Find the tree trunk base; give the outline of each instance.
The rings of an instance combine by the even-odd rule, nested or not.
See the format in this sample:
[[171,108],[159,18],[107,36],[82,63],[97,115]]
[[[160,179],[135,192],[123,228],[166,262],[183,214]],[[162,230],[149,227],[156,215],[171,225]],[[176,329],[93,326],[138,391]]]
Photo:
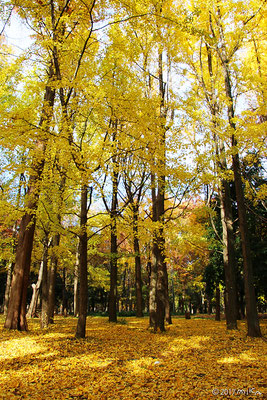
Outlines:
[[19,315],[21,316],[15,315],[14,314],[11,316],[7,316],[4,326],[5,329],[14,330],[24,331],[28,331],[28,326],[26,318],[24,315]]

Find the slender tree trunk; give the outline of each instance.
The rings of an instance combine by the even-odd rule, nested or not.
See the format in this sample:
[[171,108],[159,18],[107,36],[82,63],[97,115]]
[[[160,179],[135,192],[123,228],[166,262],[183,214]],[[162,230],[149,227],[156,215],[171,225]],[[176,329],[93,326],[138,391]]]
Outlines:
[[165,260],[164,262],[165,266],[164,267],[165,285],[165,299],[166,303],[165,308],[165,313],[166,321],[168,324],[172,324],[171,311],[170,303],[169,298],[169,291],[167,267]]
[[66,269],[64,266],[63,271],[62,288],[62,315],[65,317],[67,317],[68,311],[68,300],[67,296],[66,279]]
[[237,329],[237,301],[236,296],[237,294],[236,279],[235,262],[234,245],[233,222],[230,195],[230,190],[228,182],[223,180],[222,183],[220,192],[221,208],[221,216],[223,231],[223,255],[225,278],[225,309],[226,317],[227,329]]
[[173,275],[173,271],[172,269],[171,285],[172,301],[172,312],[175,313],[176,313],[176,300],[175,293],[174,282]]
[[238,154],[233,154],[233,163],[235,182],[236,193],[238,209],[239,225],[240,232],[241,236],[242,248],[243,259],[244,277],[245,297],[246,301],[246,311],[248,331],[248,336],[255,337],[259,337],[261,336],[255,291],[253,280],[253,270],[250,243],[247,224],[246,212],[240,167],[239,159]]
[[48,292],[48,239],[47,237],[44,246],[43,261],[42,259],[43,269],[42,285],[41,296],[41,312],[40,325],[43,329],[48,327],[49,323],[49,313]]
[[[27,292],[30,268],[36,219],[35,214],[38,205],[39,193],[39,185],[44,167],[47,139],[38,139],[36,143],[36,149],[35,158],[32,163],[32,169],[35,173],[29,177],[29,181],[27,199],[24,209],[28,211],[23,215],[20,226],[15,262],[14,271],[11,286],[10,297],[6,319],[4,327],[8,329],[27,330],[26,307]],[[39,126],[45,130],[49,128],[52,115],[52,111],[54,103],[55,90],[50,87],[49,84],[53,77],[53,72],[52,67],[50,69],[49,82],[45,89],[44,104],[40,121]]]
[[[157,274],[156,297],[156,331],[158,327],[161,331],[165,331],[165,324],[166,306],[170,312],[168,302],[169,304],[168,287],[168,281],[167,266],[165,260],[165,249],[164,226],[164,218],[165,206],[164,202],[165,194],[165,179],[166,157],[165,151],[166,132],[165,123],[166,119],[165,98],[165,86],[163,80],[163,56],[161,51],[158,58],[159,78],[159,94],[161,103],[160,106],[160,119],[163,121],[160,126],[159,147],[158,160],[157,160],[159,169],[157,186],[156,219],[160,224],[160,228],[156,229],[155,255],[157,262]],[[167,318],[170,320],[170,313]]]
[[212,304],[212,298],[213,297],[209,296],[208,301],[208,313],[209,315],[212,314],[213,305]]
[[126,266],[125,264],[121,280],[122,289],[121,298],[121,309],[122,311],[126,311],[127,302],[126,297],[127,293],[126,288],[126,275],[127,273]]
[[36,316],[36,311],[38,299],[40,288],[42,282],[43,274],[43,259],[40,264],[40,265],[37,282],[36,284],[32,284],[33,291],[31,300],[30,304],[26,317],[28,318],[32,318]]
[[78,315],[78,292],[79,274],[79,250],[78,248],[76,255],[76,260],[74,274],[74,317],[77,317]]
[[131,271],[127,262],[125,262],[126,280],[126,311],[129,312],[131,311],[131,290]]
[[[155,235],[153,239],[152,254],[152,264],[150,282],[150,294],[151,298],[150,303],[150,319],[151,325],[156,332],[158,327],[161,331],[165,331],[165,324],[164,324],[166,312],[166,308],[167,304],[166,297],[168,292],[168,288],[166,280],[167,274],[164,249],[165,249],[165,241],[163,237],[163,231],[161,228],[155,232]],[[154,306],[156,306],[156,310],[154,310]],[[157,198],[157,203],[159,200]]]
[[136,207],[133,211],[133,220],[134,218],[133,224],[134,242],[135,264],[135,278],[136,300],[136,316],[139,317],[143,317],[143,308],[142,287],[141,262],[140,251],[139,243],[138,230],[138,207]]
[[13,268],[14,268],[14,264],[13,262],[9,262],[7,272],[6,286],[5,290],[4,299],[4,315],[8,314],[7,313],[8,306],[10,293],[11,284]]
[[166,285],[165,270],[166,266],[164,260],[165,256],[163,252],[164,246],[164,241],[162,235],[163,233],[160,229],[160,234],[157,239],[155,255],[157,258],[157,273],[156,296],[156,331],[158,327],[162,332],[165,331],[165,324],[166,298]]
[[[56,282],[57,270],[58,258],[56,252],[58,251],[53,249],[52,251],[51,262],[51,266],[48,275],[48,305],[49,319],[49,323],[52,324],[54,323],[55,301],[55,290]],[[60,234],[56,233],[58,234],[55,234],[52,241],[53,246],[56,250],[59,245],[60,241]]]
[[243,284],[242,286],[240,285],[238,292],[238,302],[239,312],[239,316],[241,320],[245,318],[245,312],[244,295],[244,288]]
[[153,251],[153,244],[152,246],[152,251],[151,272],[150,276],[149,295],[149,323],[150,327],[155,329],[156,327],[156,294],[157,274],[157,265],[155,255],[154,257],[156,250],[154,249]]
[[220,289],[218,283],[216,286],[216,314],[215,319],[216,321],[220,321],[221,320],[220,309]]
[[[118,168],[118,163],[116,154],[114,154],[112,158],[113,171],[112,174],[112,197],[110,215],[110,224],[111,228],[110,235],[111,257],[110,262],[110,282],[109,303],[108,308],[109,318],[109,322],[117,322],[117,264],[118,256],[117,233],[117,218],[118,196],[118,175],[119,177]],[[116,144],[117,124],[117,120],[113,124],[113,143]]]
[[87,305],[88,301],[88,288],[87,265],[87,218],[88,186],[83,184],[81,192],[81,210],[80,225],[82,231],[80,235],[79,256],[79,277],[80,282],[79,305],[79,315],[77,324],[76,335],[77,338],[85,338],[86,330]]
[[55,289],[56,283],[57,269],[57,265],[53,259],[53,257],[52,256],[51,262],[51,266],[48,273],[48,301],[49,319],[49,323],[52,324],[54,323],[55,303]]
[[[157,274],[157,242],[156,231],[154,227],[153,231],[152,246],[152,256],[150,273],[149,286],[149,309],[150,323],[150,327],[156,329],[156,296]],[[156,188],[155,175],[151,172],[151,188],[152,210],[152,219],[153,223],[157,223],[157,207]]]
[[116,304],[117,300],[117,237],[116,216],[113,214],[111,214],[111,238],[110,236],[111,244],[111,249],[110,272],[110,283],[109,304],[109,322],[117,322]]

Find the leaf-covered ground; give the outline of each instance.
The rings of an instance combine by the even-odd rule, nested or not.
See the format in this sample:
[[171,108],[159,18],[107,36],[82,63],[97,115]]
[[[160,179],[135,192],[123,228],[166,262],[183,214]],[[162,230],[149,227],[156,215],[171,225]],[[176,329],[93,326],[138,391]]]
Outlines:
[[[223,398],[249,399],[266,398],[266,340],[247,337],[245,322],[239,322],[239,331],[226,331],[225,322],[218,322],[208,319],[194,319],[174,318],[173,325],[167,327],[166,333],[156,335],[147,329],[148,319],[127,318],[111,325],[104,317],[88,317],[87,328],[87,336],[85,340],[78,340],[74,338],[76,319],[57,317],[56,324],[45,330],[40,330],[38,320],[30,321],[29,333],[2,330],[4,319],[0,316],[0,399],[30,399],[34,400],[63,399],[126,400],[141,399],[184,399],[204,400]],[[266,321],[261,321],[261,328],[266,337],[267,329]]]

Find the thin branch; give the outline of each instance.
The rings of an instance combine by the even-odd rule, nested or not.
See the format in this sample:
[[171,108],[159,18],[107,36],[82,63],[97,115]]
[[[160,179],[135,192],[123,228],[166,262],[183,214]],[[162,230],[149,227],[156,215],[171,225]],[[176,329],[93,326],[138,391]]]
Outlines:
[[120,23],[129,21],[129,20],[145,16],[151,15],[151,13],[143,13],[145,14],[140,14],[132,16],[122,19],[110,22],[98,28],[95,28],[93,31],[93,32],[98,31],[104,29],[109,26]]
[[0,37],[2,35],[4,31],[6,26],[9,22],[12,15],[13,9],[14,11],[15,6],[13,6],[5,22],[4,21],[4,25],[0,33]]

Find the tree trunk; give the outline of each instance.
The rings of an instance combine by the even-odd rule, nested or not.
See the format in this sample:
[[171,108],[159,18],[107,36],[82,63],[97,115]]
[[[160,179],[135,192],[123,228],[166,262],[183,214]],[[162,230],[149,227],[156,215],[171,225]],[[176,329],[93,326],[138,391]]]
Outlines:
[[117,235],[116,220],[116,216],[113,214],[111,214],[111,238],[110,236],[111,244],[111,249],[110,272],[110,282],[109,305],[108,310],[109,312],[109,322],[117,322],[117,314],[116,310],[117,296]]
[[[30,268],[32,248],[33,246],[33,239],[35,227],[35,215],[26,213],[22,218],[20,226],[14,271],[11,285],[10,296],[5,324],[4,327],[8,329],[15,329],[23,331],[28,330],[26,315],[26,304],[28,283]],[[36,208],[37,204],[29,208],[32,210]]]
[[138,230],[138,208],[136,209],[135,207],[133,214],[134,219],[133,224],[134,242],[135,264],[135,278],[136,300],[136,316],[139,317],[143,317],[143,308],[142,287],[141,262],[140,251],[139,243]]
[[67,317],[68,311],[68,300],[67,296],[66,281],[66,269],[64,266],[63,271],[62,288],[62,315],[65,317]]
[[172,312],[175,313],[176,313],[176,300],[175,291],[174,284],[173,273],[173,269],[172,272],[171,285],[172,301]]
[[[27,292],[30,268],[36,219],[35,214],[37,209],[39,196],[39,184],[43,171],[45,159],[45,154],[47,139],[42,137],[40,132],[40,138],[37,139],[35,156],[31,167],[34,172],[29,179],[27,198],[25,206],[26,213],[23,216],[20,225],[18,241],[16,252],[15,264],[10,293],[10,297],[6,319],[4,327],[8,329],[27,330],[26,309]],[[51,66],[49,73],[48,85],[46,86],[44,100],[44,104],[40,121],[39,126],[44,131],[49,130],[55,95],[55,90],[50,87],[49,84],[53,77],[53,70]]]
[[220,321],[221,320],[220,311],[220,289],[218,283],[216,286],[216,314],[215,319],[216,321]]
[[7,313],[8,305],[9,301],[11,284],[13,268],[14,268],[14,263],[12,262],[11,261],[8,265],[7,274],[6,285],[4,297],[4,315],[8,314]]
[[36,284],[32,284],[33,292],[30,304],[26,317],[29,318],[34,318],[36,315],[36,310],[38,299],[40,288],[42,282],[43,272],[43,259],[40,264],[40,265],[37,282]]
[[[165,198],[165,179],[166,157],[166,129],[165,125],[166,121],[165,92],[165,85],[163,79],[163,55],[160,50],[158,58],[159,95],[160,101],[160,118],[161,122],[159,128],[159,147],[157,161],[159,170],[158,171],[156,203],[156,220],[160,225],[156,230],[155,240],[156,239],[154,248],[155,252],[154,256],[156,257],[157,273],[156,296],[156,325],[155,329],[159,328],[161,331],[165,331],[165,323],[166,307],[168,311],[168,319],[171,323],[170,314],[168,288],[168,281],[167,266],[165,260],[165,245],[164,228]],[[160,7],[160,12],[162,11]]]
[[237,296],[236,277],[235,264],[234,243],[233,224],[229,184],[224,179],[221,184],[220,196],[221,208],[221,216],[223,232],[223,257],[225,277],[225,309],[226,317],[227,329],[237,329],[237,301],[236,294]]
[[244,285],[240,285],[239,289],[238,290],[238,303],[239,315],[239,319],[241,319],[241,320],[245,318],[245,312],[244,295]]
[[88,288],[87,265],[87,218],[88,186],[83,184],[81,192],[81,208],[80,225],[82,231],[80,235],[79,256],[79,278],[80,282],[79,305],[79,315],[77,324],[76,335],[77,338],[85,338],[86,330],[87,305],[88,301]]
[[57,271],[57,265],[54,261],[53,263],[53,257],[51,261],[51,266],[49,270],[48,277],[48,301],[49,319],[49,323],[52,324],[54,323],[55,303],[55,290]]
[[151,271],[150,275],[149,294],[149,323],[150,327],[156,329],[156,294],[157,274],[157,268],[156,259],[154,255],[156,250],[154,249],[153,251],[154,243],[152,246],[152,254]]
[[78,315],[78,292],[79,274],[79,250],[78,248],[76,255],[76,260],[74,274],[74,317],[77,317]]
[[157,239],[155,255],[157,258],[157,272],[156,295],[156,324],[155,331],[158,327],[161,332],[165,331],[165,321],[166,299],[166,284],[165,271],[166,265],[164,261],[165,256],[163,252],[164,250],[164,241],[162,235],[163,233],[160,229],[160,235]]
[[[238,154],[233,154],[233,166],[234,172],[236,193],[238,209],[239,225],[240,232],[241,236],[242,248],[243,259],[244,277],[245,297],[246,301],[246,311],[248,331],[248,336],[255,337],[261,337],[261,331],[260,329],[255,290],[253,282],[253,270],[251,254],[249,237],[247,224],[246,211],[243,188]],[[233,146],[235,142],[233,138]]]
[[44,246],[43,261],[42,259],[43,269],[42,289],[41,292],[41,312],[40,325],[42,329],[47,328],[49,324],[49,313],[48,292],[48,243],[48,239],[47,237]]
[[[117,233],[117,218],[118,196],[118,175],[119,177],[118,168],[118,163],[117,158],[115,153],[112,158],[113,171],[112,174],[112,197],[110,215],[110,224],[111,228],[110,235],[111,256],[110,263],[110,284],[109,301],[108,310],[109,318],[109,322],[117,322],[117,264],[118,256]],[[113,143],[116,143],[117,125],[117,120],[113,124]]]
[[[58,258],[56,252],[54,249],[52,250],[51,263],[51,267],[48,274],[48,304],[49,320],[49,324],[53,324],[54,323],[55,301],[55,290],[56,282],[57,270]],[[53,248],[58,248],[60,241],[60,234],[55,234],[52,241],[53,245]]]
[[[156,297],[157,275],[157,249],[158,251],[157,242],[156,231],[154,227],[153,231],[152,254],[151,269],[150,269],[149,292],[149,315],[150,327],[156,329]],[[157,205],[156,188],[155,175],[151,172],[151,188],[152,210],[152,219],[153,223],[157,223]]]
[[168,324],[172,324],[171,311],[169,296],[168,278],[167,267],[167,265],[165,261],[164,262],[164,268],[165,286],[165,299],[166,303],[165,308],[165,315],[166,321]]

